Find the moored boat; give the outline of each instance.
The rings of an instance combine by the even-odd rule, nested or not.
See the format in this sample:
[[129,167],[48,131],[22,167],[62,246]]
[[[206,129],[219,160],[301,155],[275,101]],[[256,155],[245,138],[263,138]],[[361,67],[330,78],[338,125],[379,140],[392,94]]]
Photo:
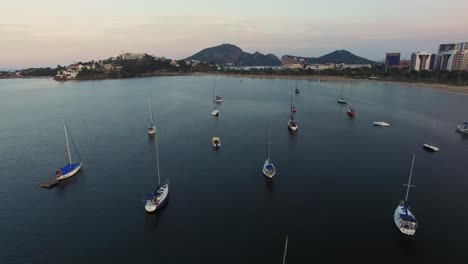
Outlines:
[[408,184],[404,184],[407,188],[405,200],[401,201],[397,207],[394,213],[394,221],[400,232],[406,235],[414,235],[418,226],[416,218],[410,210],[408,201],[409,189],[411,187],[416,187],[411,185],[411,181],[414,164],[415,159],[415,155],[413,153],[413,158],[412,160]]
[[161,183],[160,178],[159,159],[158,148],[157,137],[155,134],[155,138],[154,142],[155,144],[156,160],[157,174],[158,184],[154,192],[151,193],[147,195],[145,204],[145,208],[146,212],[151,213],[152,213],[161,208],[166,204],[168,198],[169,192],[169,183],[168,179],[162,186]]
[[[56,180],[58,181],[66,179],[73,176],[81,169],[82,165],[82,161],[75,144],[66,124],[65,121],[63,121],[67,150],[69,161],[70,162],[63,167],[56,171]],[[72,162],[72,159],[70,149],[68,136],[70,136],[70,140],[71,140],[74,147],[76,153],[79,159],[79,162],[75,163]]]
[[264,175],[270,179],[272,179],[276,174],[276,169],[270,159],[270,123],[269,121],[268,125],[267,152],[266,159],[263,166],[262,171]]
[[381,121],[377,121],[373,122],[374,126],[387,127],[391,126],[390,125],[389,123]]
[[212,140],[212,146],[216,149],[220,148],[221,146],[221,142],[219,137],[213,137]]
[[468,134],[468,122],[463,122],[462,124],[458,125],[457,126],[457,131]]

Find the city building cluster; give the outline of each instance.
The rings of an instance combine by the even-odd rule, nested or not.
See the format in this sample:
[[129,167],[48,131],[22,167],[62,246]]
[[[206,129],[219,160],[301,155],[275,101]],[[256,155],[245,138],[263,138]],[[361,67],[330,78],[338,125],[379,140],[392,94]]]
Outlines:
[[420,51],[412,53],[410,61],[406,61],[400,60],[400,53],[387,53],[386,56],[385,65],[386,69],[397,68],[402,69],[407,68],[416,71],[434,71],[438,70],[445,71],[468,71],[468,42],[461,42],[459,43],[440,44],[437,54],[424,51]]

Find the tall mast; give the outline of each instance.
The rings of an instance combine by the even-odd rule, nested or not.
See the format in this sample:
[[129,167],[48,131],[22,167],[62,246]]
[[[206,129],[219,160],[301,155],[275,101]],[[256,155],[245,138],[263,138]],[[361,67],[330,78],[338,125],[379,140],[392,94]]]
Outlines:
[[405,200],[406,201],[408,200],[409,190],[410,187],[414,187],[415,186],[411,185],[411,181],[413,168],[415,159],[415,154],[413,154],[413,156],[410,172],[408,183],[408,184],[404,186],[407,186],[407,190]]
[[157,136],[155,133],[155,143],[156,159],[157,172],[158,182],[158,188],[160,185],[160,174],[159,163],[158,146],[157,140]]
[[213,93],[213,101],[215,101],[215,91],[216,83],[216,79],[214,80]]
[[267,149],[267,160],[270,160],[270,120],[268,123],[268,134]]
[[288,241],[288,237],[286,234],[286,240],[285,247],[284,251],[282,264],[285,264],[287,251]]
[[341,99],[343,99],[344,89],[344,85],[343,83],[342,88]]
[[154,124],[152,115],[152,111],[150,101],[150,97],[148,97],[148,102],[150,115],[151,125],[153,125]]
[[69,164],[72,164],[71,156],[70,151],[68,138],[66,125],[64,119],[63,121],[64,129],[66,141],[67,149],[69,160]]

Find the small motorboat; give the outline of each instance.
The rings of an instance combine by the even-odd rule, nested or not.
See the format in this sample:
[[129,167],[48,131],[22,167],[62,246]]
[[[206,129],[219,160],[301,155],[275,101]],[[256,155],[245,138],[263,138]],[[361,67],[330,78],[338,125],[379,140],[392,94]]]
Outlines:
[[433,152],[438,152],[439,150],[439,148],[433,145],[429,144],[423,144],[423,148],[426,150]]
[[463,122],[463,123],[457,126],[457,131],[468,134],[468,122]]
[[215,117],[219,116],[219,110],[215,105],[215,109],[212,111],[211,115],[213,116],[217,116]]
[[297,112],[297,108],[296,110],[295,106],[292,107],[292,112],[295,113]]
[[291,131],[296,131],[298,130],[298,126],[297,122],[293,119],[292,119],[288,121],[288,129]]
[[348,108],[347,111],[348,116],[351,116],[349,117],[354,118],[356,115],[356,111],[352,108]]
[[391,126],[389,125],[391,124],[381,121],[375,121],[377,122],[373,122],[374,126],[387,127]]
[[218,149],[221,145],[220,138],[218,137],[213,137],[212,140],[212,144],[214,148]]
[[297,88],[295,88],[295,94],[300,94],[300,90]]

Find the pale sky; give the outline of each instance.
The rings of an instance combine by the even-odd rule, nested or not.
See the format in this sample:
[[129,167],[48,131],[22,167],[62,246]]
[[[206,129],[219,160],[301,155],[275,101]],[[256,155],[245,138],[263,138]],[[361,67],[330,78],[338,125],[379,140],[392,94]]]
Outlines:
[[362,0],[358,1],[344,0],[328,0],[324,1],[308,0],[237,0],[233,1],[213,0],[78,0],[74,1],[58,0],[2,0],[0,4],[0,69],[46,66],[66,65],[76,61],[85,61],[93,59],[103,59],[118,55],[121,51],[146,53],[178,59],[187,57],[204,48],[225,43],[235,44],[247,52],[273,53],[279,57],[286,54],[311,57],[320,56],[338,49],[346,49],[358,55],[374,60],[382,60],[387,52],[401,52],[403,57],[409,57],[411,52],[421,50],[436,52],[440,43],[468,41],[468,0]]

